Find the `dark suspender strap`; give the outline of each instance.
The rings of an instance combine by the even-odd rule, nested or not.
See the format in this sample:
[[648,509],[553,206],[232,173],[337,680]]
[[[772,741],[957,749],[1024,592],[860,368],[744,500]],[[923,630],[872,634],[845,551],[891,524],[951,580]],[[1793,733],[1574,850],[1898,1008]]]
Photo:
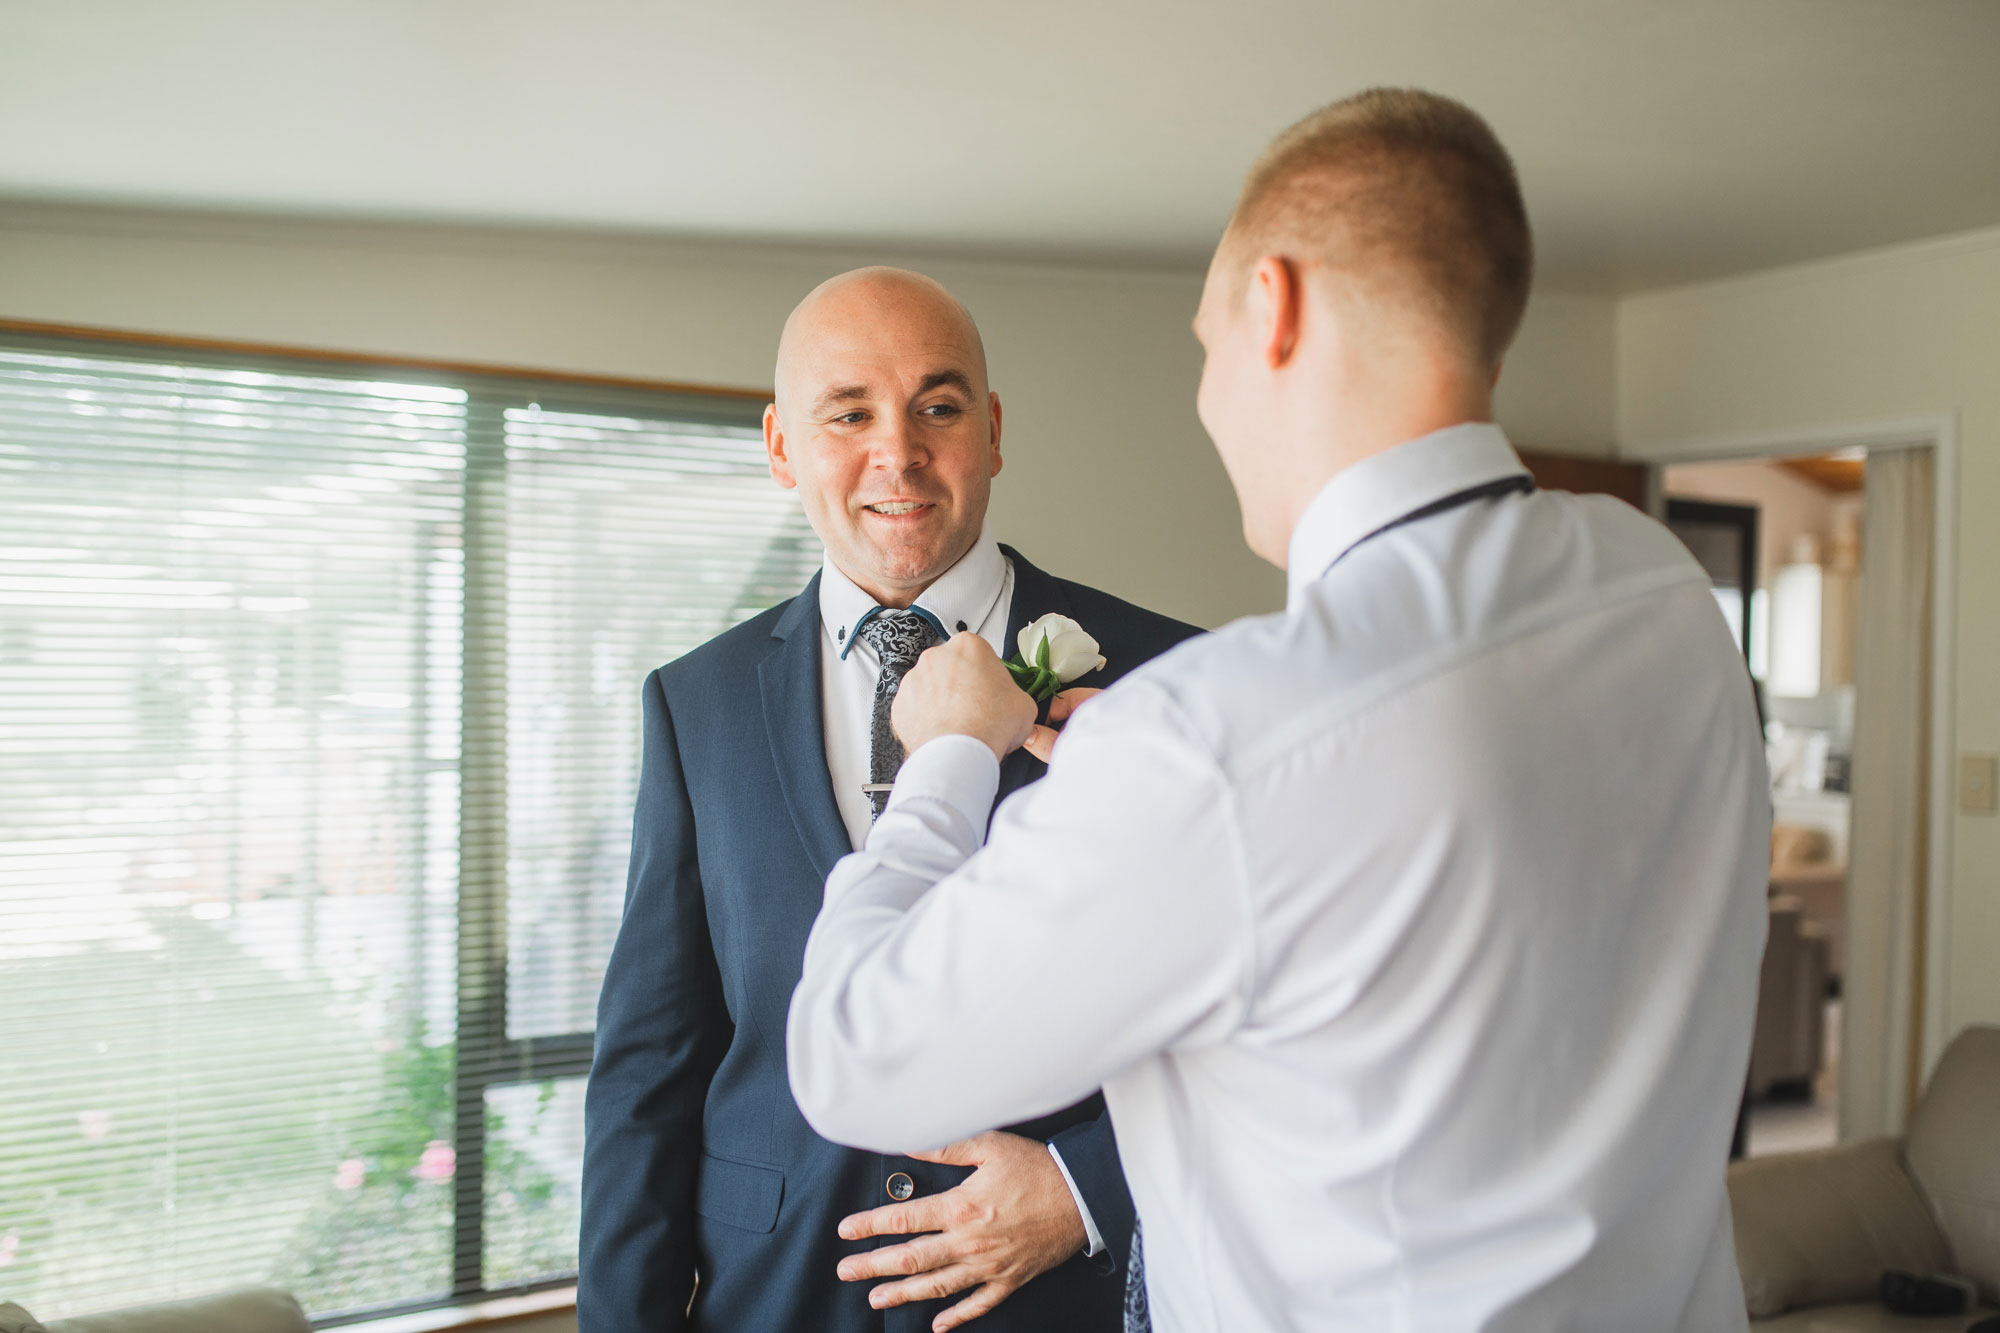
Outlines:
[[1518,493],[1529,493],[1535,489],[1535,482],[1527,474],[1516,474],[1453,493],[1399,517],[1370,532],[1352,544],[1327,566],[1329,571],[1355,550],[1373,539],[1403,526],[1487,499]]

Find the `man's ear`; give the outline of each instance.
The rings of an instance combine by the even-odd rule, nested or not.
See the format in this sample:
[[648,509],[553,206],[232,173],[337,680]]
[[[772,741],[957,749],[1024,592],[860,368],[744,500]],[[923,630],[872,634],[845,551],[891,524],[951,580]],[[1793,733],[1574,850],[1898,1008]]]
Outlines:
[[776,482],[783,488],[792,489],[796,487],[797,481],[787,451],[787,445],[782,424],[774,402],[766,406],[763,417],[763,428],[770,472]]
[[1276,256],[1267,255],[1259,259],[1253,271],[1249,297],[1253,304],[1252,312],[1259,337],[1260,352],[1268,368],[1276,370],[1288,364],[1296,351],[1301,330],[1303,293],[1299,273],[1292,261]]
[[991,465],[989,477],[998,475],[1002,467],[1001,443],[1002,425],[1002,410],[999,395],[995,392],[989,392],[989,411],[990,427],[989,446]]

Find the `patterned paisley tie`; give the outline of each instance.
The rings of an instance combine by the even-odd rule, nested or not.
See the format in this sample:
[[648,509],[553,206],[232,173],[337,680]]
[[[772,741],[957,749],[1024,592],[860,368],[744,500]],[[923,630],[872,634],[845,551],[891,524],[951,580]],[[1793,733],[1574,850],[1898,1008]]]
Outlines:
[[1126,1277],[1124,1321],[1124,1333],[1152,1333],[1145,1285],[1142,1232],[1139,1220],[1135,1217]]
[[[906,755],[891,726],[891,709],[902,680],[922,652],[944,640],[932,619],[916,611],[883,609],[863,618],[854,634],[873,649],[881,665],[872,704],[870,771],[870,784],[892,783]],[[879,817],[886,803],[888,792],[869,792],[874,817]]]

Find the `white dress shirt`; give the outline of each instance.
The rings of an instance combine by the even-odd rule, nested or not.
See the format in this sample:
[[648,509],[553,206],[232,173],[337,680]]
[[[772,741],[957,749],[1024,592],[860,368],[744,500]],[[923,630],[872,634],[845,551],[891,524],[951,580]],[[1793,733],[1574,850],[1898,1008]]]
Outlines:
[[[862,847],[873,821],[871,805],[863,789],[870,779],[873,694],[882,669],[873,648],[864,641],[848,645],[856,623],[877,605],[873,596],[859,588],[829,557],[824,561],[819,587],[824,745],[836,802],[853,847]],[[980,634],[1004,658],[1012,649],[1004,643],[1014,583],[1013,569],[988,529],[972,548],[915,599],[914,605],[936,616],[949,634],[968,630]]]
[[[862,847],[872,824],[872,807],[863,789],[870,780],[873,696],[882,668],[873,648],[864,641],[848,646],[855,624],[878,604],[837,567],[830,556],[824,561],[820,584],[823,739],[835,800],[853,847]],[[1014,650],[1005,642],[1014,585],[1014,569],[987,528],[972,549],[915,599],[914,605],[932,613],[950,634],[968,630],[980,634],[1004,658]],[[1086,1230],[1086,1254],[1101,1254],[1105,1244],[1086,1203],[1057,1147],[1048,1148],[1071,1194]],[[907,1144],[889,1151],[901,1152],[918,1145]]]
[[1340,472],[1311,504],[1292,539],[1288,608],[1188,643],[1129,676],[1071,722],[1048,777],[1004,803],[980,851],[998,766],[980,741],[944,736],[912,754],[866,847],[835,868],[789,1015],[789,1070],[797,1101],[821,1134],[865,1146],[937,1143],[1105,1090],[1144,1233],[1148,1295],[1160,1333],[1266,1330],[1727,1330],[1747,1327],[1724,1190],[1725,1159],[1747,1059],[1763,933],[1770,810],[1749,680],[1699,567],[1662,527],[1609,498],[1540,492],[1479,501],[1370,535],[1427,504],[1523,470],[1497,428],[1470,424],[1421,438]]

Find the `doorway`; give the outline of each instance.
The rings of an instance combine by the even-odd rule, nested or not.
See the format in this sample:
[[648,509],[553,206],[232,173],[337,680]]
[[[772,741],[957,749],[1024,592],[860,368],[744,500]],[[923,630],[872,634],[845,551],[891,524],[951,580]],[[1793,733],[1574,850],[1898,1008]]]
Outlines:
[[1849,783],[1854,745],[1855,687],[1866,453],[1853,449],[1830,454],[1673,465],[1659,471],[1666,521],[1710,574],[1714,593],[1755,681],[1772,779],[1773,828],[1767,945],[1762,964],[1741,1147],[1750,1156],[1828,1146],[1838,1141],[1842,1002],[1852,815]]
[[[1757,569],[1743,570],[1741,518],[1709,514],[1740,533],[1704,558],[1754,677],[1778,688],[1759,688],[1783,799],[1774,791],[1776,897],[1796,900],[1797,919],[1772,933],[1805,957],[1777,970],[1803,995],[1822,994],[1834,1003],[1770,1002],[1768,1012],[1793,1016],[1792,1048],[1820,1054],[1816,1072],[1766,1078],[1758,1149],[1899,1133],[1944,1045],[1951,817],[1941,793],[1951,791],[1956,421],[1943,414],[1890,421],[1645,443],[1626,447],[1616,459],[1521,454],[1540,484],[1551,489],[1609,492],[1668,520],[1670,496],[1699,505],[1757,508]],[[1761,496],[1691,484],[1683,467],[1759,464],[1839,496],[1857,513],[1827,525],[1802,547]],[[1840,933],[1816,948],[1814,926],[1836,918]],[[1795,613],[1814,602],[1801,593],[1818,577],[1818,617]],[[1826,958],[1824,992],[1812,978],[1818,953]],[[1832,809],[1846,802],[1846,844]]]
[[[1758,508],[1759,561],[1754,576],[1738,575],[1743,646],[1762,695],[1774,780],[1773,902],[1797,916],[1772,925],[1777,970],[1801,995],[1815,991],[1816,954],[1825,956],[1825,1004],[1770,1002],[1773,1014],[1790,1014],[1794,1071],[1805,1070],[1817,1049],[1819,1067],[1787,1078],[1763,1068],[1755,1151],[1901,1132],[1944,1042],[1951,815],[1939,793],[1950,791],[1953,552],[1955,548],[1956,420],[1942,416],[1647,444],[1625,449],[1623,462],[1648,468],[1650,509],[1667,519],[1670,499]],[[1725,486],[1719,467],[1746,463],[1817,489],[1820,518],[1807,543],[1780,512],[1779,500]]]

